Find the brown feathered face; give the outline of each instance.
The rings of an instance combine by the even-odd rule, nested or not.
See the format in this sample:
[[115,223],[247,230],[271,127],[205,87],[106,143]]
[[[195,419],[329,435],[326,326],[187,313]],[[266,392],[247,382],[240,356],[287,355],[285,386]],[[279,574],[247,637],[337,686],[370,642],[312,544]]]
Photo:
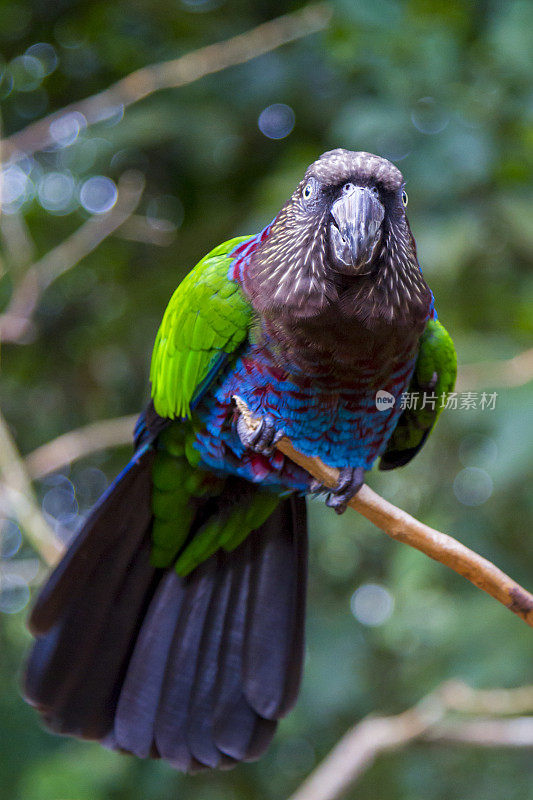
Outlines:
[[324,258],[331,270],[350,276],[368,275],[380,253],[380,245],[384,240],[384,232],[388,227],[386,217],[404,215],[406,200],[403,177],[397,168],[388,161],[367,153],[354,153],[343,150],[336,150],[325,154],[309,167],[303,180],[293,196],[292,203],[301,206],[300,218],[304,225],[323,228]]
[[262,312],[284,308],[299,316],[313,316],[339,300],[343,310],[365,320],[401,321],[406,324],[412,314],[425,315],[430,299],[430,293],[419,269],[414,241],[405,215],[407,201],[402,174],[390,161],[368,153],[337,149],[324,154],[310,166],[290,199],[277,216],[269,234],[251,259],[245,285],[256,308]]

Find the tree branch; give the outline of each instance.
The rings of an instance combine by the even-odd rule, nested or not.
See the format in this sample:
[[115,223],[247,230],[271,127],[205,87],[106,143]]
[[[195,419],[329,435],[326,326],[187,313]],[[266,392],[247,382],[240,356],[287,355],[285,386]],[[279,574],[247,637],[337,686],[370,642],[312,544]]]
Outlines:
[[92,423],[64,434],[34,450],[25,459],[26,468],[32,479],[38,479],[63,468],[72,462],[91,454],[108,448],[131,443],[134,426],[138,415],[129,416]]
[[51,124],[60,118],[72,113],[82,114],[87,124],[91,125],[106,119],[122,107],[127,107],[162,89],[182,87],[208,75],[251,60],[289,43],[324,29],[329,25],[333,10],[325,3],[312,3],[302,8],[260,25],[249,31],[222,42],[207,46],[173,60],[151,65],[132,72],[108,88],[83,100],[73,103],[54,113],[47,116],[5,139],[2,145],[5,159],[19,152],[27,156],[54,144],[50,129]]
[[118,183],[118,198],[113,208],[105,214],[92,216],[71,235],[30,267],[15,287],[10,301],[5,311],[0,316],[0,342],[18,342],[24,337],[41,296],[51,283],[74,266],[95,249],[130,217],[138,206],[144,187],[144,176],[136,171],[128,171],[122,175]]
[[5,503],[7,513],[11,514],[17,519],[27,538],[36,550],[49,565],[55,565],[65,550],[63,545],[46,522],[36,502],[31,483],[17,449],[14,443],[3,415],[0,412],[0,477],[2,481],[0,500]]
[[[349,506],[368,519],[389,536],[419,550],[435,560],[449,567],[486,592],[523,619],[533,628],[533,596],[488,560],[468,548],[449,535],[440,532],[426,525],[387,501],[364,484],[350,501]],[[337,483],[339,471],[324,464],[320,459],[307,457],[296,451],[289,439],[284,437],[275,445],[280,451],[327,487],[334,487]],[[234,399],[240,412],[252,430],[259,424],[243,401],[235,395]]]
[[501,705],[498,713],[515,714],[518,709],[531,710],[531,702],[523,703],[525,695],[532,701],[533,687],[527,686],[512,690],[475,690],[460,682],[446,682],[410,709],[398,715],[386,717],[380,716],[368,716],[346,733],[327,756],[288,800],[336,800],[345,793],[372,764],[378,755],[403,747],[416,740],[434,741],[493,747],[533,747],[533,717],[521,717],[505,720],[487,717],[470,720],[445,719],[450,712],[475,713],[477,708],[484,705],[489,697],[507,698],[509,705],[504,710]]
[[533,686],[525,686],[509,689],[473,689],[461,681],[449,681],[442,685],[440,691],[447,708],[452,711],[478,715],[506,715],[533,714]]
[[424,738],[433,742],[441,742],[490,747],[524,747],[533,748],[533,716],[503,720],[501,719],[483,718],[459,723],[450,721],[444,721],[427,731]]

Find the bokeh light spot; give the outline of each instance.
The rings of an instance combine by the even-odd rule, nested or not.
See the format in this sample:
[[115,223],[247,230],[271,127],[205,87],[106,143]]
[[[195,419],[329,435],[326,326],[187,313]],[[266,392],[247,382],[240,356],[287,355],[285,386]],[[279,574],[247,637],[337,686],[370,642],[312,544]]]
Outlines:
[[422,133],[432,135],[437,134],[444,130],[448,124],[449,120],[449,115],[444,107],[438,103],[431,97],[424,97],[417,101],[411,113],[411,119],[415,127]]
[[0,575],[0,612],[14,614],[22,610],[28,604],[30,597],[30,590],[26,581],[21,577],[17,575]]
[[33,189],[33,185],[25,171],[18,164],[13,164],[4,169],[2,172],[0,183],[0,192],[2,211],[5,213],[16,213],[27,199]]
[[61,485],[55,486],[47,491],[42,500],[42,509],[45,514],[53,520],[63,524],[68,524],[74,521],[78,513],[78,505],[73,485],[66,479]]
[[22,535],[19,527],[12,520],[6,519],[0,519],[0,558],[8,559],[14,556],[20,548],[22,543]]
[[14,87],[17,91],[25,92],[32,91],[39,87],[45,75],[45,70],[40,60],[30,55],[23,55],[15,58],[9,63],[9,71],[13,77]]
[[467,467],[459,472],[455,478],[453,487],[456,498],[461,503],[468,506],[479,506],[488,500],[493,491],[493,481],[486,471],[477,467]]
[[357,620],[363,624],[369,626],[378,626],[387,621],[392,614],[394,607],[394,600],[390,592],[384,587],[378,584],[368,583],[361,586],[355,591],[351,598],[350,605],[352,613]]
[[295,123],[295,117],[293,109],[285,104],[278,103],[269,106],[264,109],[259,116],[258,121],[259,128],[266,137],[275,140],[284,138],[290,134],[294,127]]
[[74,197],[75,187],[75,182],[71,174],[67,172],[51,172],[42,177],[38,184],[37,192],[39,201],[46,210],[52,212],[62,212],[70,208]]
[[58,62],[58,58],[54,48],[50,43],[39,42],[32,45],[27,49],[25,55],[36,59],[41,63],[44,76],[51,74],[56,69]]
[[89,213],[96,214],[106,213],[112,209],[118,198],[118,193],[116,185],[110,178],[103,176],[94,176],[85,181],[82,185],[80,192],[80,201],[82,205]]
[[50,124],[49,131],[51,137],[56,144],[61,147],[66,147],[72,144],[77,138],[80,132],[87,124],[84,115],[79,112],[70,112],[53,120]]

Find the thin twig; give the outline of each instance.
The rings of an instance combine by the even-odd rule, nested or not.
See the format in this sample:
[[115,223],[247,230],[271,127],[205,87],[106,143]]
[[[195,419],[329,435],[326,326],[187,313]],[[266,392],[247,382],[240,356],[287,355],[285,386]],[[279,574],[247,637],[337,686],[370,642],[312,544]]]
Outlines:
[[7,308],[0,316],[0,342],[16,342],[21,340],[26,332],[37,305],[43,293],[53,281],[70,269],[95,249],[130,217],[138,206],[144,187],[144,176],[136,171],[128,171],[122,175],[118,183],[118,196],[114,207],[105,214],[92,216],[65,240],[28,268],[21,280],[16,286]]
[[28,539],[47,564],[52,565],[56,564],[63,552],[63,545],[45,521],[37,503],[23,462],[14,443],[3,415],[0,412],[0,477],[2,481],[2,499],[6,499],[7,510],[16,518]]
[[486,717],[469,720],[447,717],[451,711],[469,715],[490,696],[502,697],[505,693],[510,703],[505,713],[516,714],[516,696],[532,695],[533,687],[522,687],[512,690],[475,690],[460,682],[446,682],[412,708],[395,716],[369,716],[357,724],[344,735],[332,750],[290,798],[290,800],[336,800],[343,795],[372,764],[378,755],[403,747],[417,740],[421,740],[468,744],[475,746],[498,747],[533,747],[533,718],[527,716],[504,720]]
[[482,715],[506,715],[533,714],[533,686],[524,686],[508,689],[473,689],[462,681],[452,680],[442,685],[440,692],[449,710],[464,713]]
[[0,231],[4,244],[5,251],[9,261],[13,266],[15,272],[31,263],[34,259],[36,254],[36,247],[30,233],[25,218],[21,212],[7,214],[2,214],[0,218]]
[[27,156],[54,144],[54,140],[51,134],[51,124],[68,114],[81,114],[88,126],[109,118],[119,109],[127,107],[162,89],[177,88],[191,83],[203,77],[249,61],[284,45],[325,29],[328,25],[332,15],[332,9],[325,3],[312,3],[294,12],[281,16],[225,41],[207,46],[173,60],[155,64],[136,70],[106,89],[81,101],[75,102],[4,139],[4,159],[21,152]]
[[426,732],[425,737],[428,741],[462,744],[487,747],[522,747],[533,748],[533,716],[508,719],[493,719],[489,717],[463,722],[444,721]]
[[30,476],[34,479],[38,479],[63,468],[71,463],[88,455],[108,448],[127,444],[132,442],[133,429],[138,415],[129,416],[92,423],[64,434],[32,451],[25,459],[26,468]]
[[[533,628],[533,595],[518,584],[488,560],[468,548],[449,535],[440,532],[426,525],[387,501],[364,484],[349,503],[350,507],[368,519],[392,538],[405,543],[419,550],[435,560],[449,567],[489,594],[523,619]],[[339,471],[324,464],[320,459],[304,456],[295,449],[288,438],[283,437],[276,445],[279,450],[324,485],[331,488],[337,484]],[[259,424],[243,401],[235,396],[237,407],[252,430]]]

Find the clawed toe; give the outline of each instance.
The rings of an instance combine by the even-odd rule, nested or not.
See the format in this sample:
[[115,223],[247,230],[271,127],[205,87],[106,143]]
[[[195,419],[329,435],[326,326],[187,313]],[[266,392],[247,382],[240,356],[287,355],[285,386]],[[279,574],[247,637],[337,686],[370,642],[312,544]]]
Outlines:
[[313,480],[310,485],[311,492],[327,491],[328,495],[326,501],[326,505],[334,509],[336,513],[341,514],[345,511],[350,500],[357,492],[361,487],[364,481],[364,470],[361,466],[356,468],[346,467],[340,470],[337,484],[335,488],[326,487],[318,481]]
[[255,429],[250,429],[241,414],[237,422],[237,431],[242,443],[245,447],[263,455],[271,455],[274,450],[277,443],[284,435],[283,430],[277,428],[275,420],[270,414],[266,414],[261,419],[259,424]]

